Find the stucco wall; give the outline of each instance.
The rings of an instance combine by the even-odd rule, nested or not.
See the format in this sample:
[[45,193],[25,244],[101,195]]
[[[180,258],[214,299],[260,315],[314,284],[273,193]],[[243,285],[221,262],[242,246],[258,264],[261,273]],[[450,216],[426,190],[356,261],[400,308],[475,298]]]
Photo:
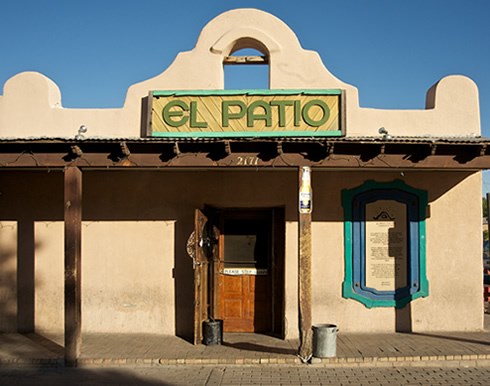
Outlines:
[[[403,177],[394,172],[342,172],[314,171],[313,254],[313,323],[336,323],[345,331],[394,331],[409,328],[414,331],[474,330],[482,328],[483,308],[481,275],[480,175],[455,172],[407,172]],[[298,335],[297,294],[297,245],[296,171],[231,171],[87,172],[83,173],[82,290],[83,330],[97,332],[137,332],[188,335],[192,332],[193,282],[192,263],[185,250],[185,243],[193,227],[193,212],[206,204],[221,207],[285,207],[286,224],[285,273],[285,313],[287,338],[294,338]],[[401,177],[408,185],[429,191],[429,215],[427,219],[427,272],[429,283],[429,297],[412,302],[406,309],[380,308],[368,309],[356,301],[343,299],[340,291],[344,277],[342,188],[356,187],[368,179],[390,181]],[[63,328],[63,225],[61,220],[62,198],[62,173],[24,172],[2,172],[0,176],[2,212],[0,242],[2,270],[1,300],[2,330],[17,330],[17,265],[25,256],[32,255],[35,269],[35,299],[33,303],[36,330],[40,332],[61,332]],[[21,292],[29,294],[29,277],[22,277]],[[29,315],[29,304],[23,304],[20,311],[26,319]],[[21,324],[28,326],[33,321],[21,320]],[[23,235],[17,239],[17,226]]]
[[[133,239],[135,253],[128,255],[129,249],[109,246],[104,247],[108,260],[102,269],[110,275],[111,265],[121,262],[127,268],[118,268],[127,273],[121,279],[128,279],[125,286],[119,277],[112,279],[117,289],[102,288],[104,292],[108,290],[114,293],[114,297],[105,296],[105,300],[83,300],[85,319],[84,328],[91,331],[99,331],[109,323],[108,318],[114,317],[114,310],[121,309],[121,304],[115,304],[113,299],[117,296],[123,300],[126,292],[133,292],[140,299],[145,298],[148,289],[141,290],[130,280],[154,282],[156,289],[146,301],[165,315],[162,320],[149,323],[148,316],[142,315],[138,320],[128,312],[123,316],[123,310],[118,311],[121,329],[132,331],[141,331],[141,321],[146,318],[146,324],[152,326],[149,332],[175,334],[190,336],[192,332],[194,275],[192,269],[192,261],[185,251],[186,242],[193,229],[194,210],[205,205],[220,207],[286,207],[286,230],[288,241],[287,248],[286,275],[296,277],[297,257],[295,226],[290,224],[295,220],[295,211],[291,205],[295,200],[296,173],[289,171],[218,172],[205,170],[192,172],[165,171],[155,172],[88,172],[84,174],[84,224],[92,224],[88,227],[84,226],[83,240],[84,250],[89,255],[83,259],[92,263],[92,269],[101,264],[95,262],[98,242],[104,242],[101,233],[110,239],[129,238]],[[297,302],[296,290],[287,294],[288,326],[294,330],[297,326],[297,319],[294,315]],[[83,289],[85,298],[102,284],[94,278],[88,279],[91,269],[84,267]],[[145,221],[149,227],[138,236],[130,235],[131,228],[119,225],[121,220],[126,224],[137,221]],[[84,234],[94,225],[99,231],[93,234],[94,245],[90,245]],[[153,260],[145,260],[149,250],[157,251]],[[143,274],[135,276],[141,264],[147,264]],[[164,232],[160,231],[157,223],[165,224]],[[291,288],[296,288],[296,280],[291,280]],[[163,273],[158,267],[162,264]],[[166,252],[157,252],[163,248]]]
[[52,333],[60,333],[64,331],[64,225],[63,221],[35,221],[35,259],[34,263],[35,271],[35,311],[34,326],[36,332],[49,334]]
[[[481,174],[470,175],[445,193],[443,188],[458,183],[461,175],[442,173],[437,179],[426,174],[419,184],[432,187],[430,195],[430,217],[427,222],[427,267],[432,296],[421,302],[415,302],[412,308],[412,320],[414,328],[419,331],[442,330],[471,330],[483,328],[483,304],[482,295],[483,291],[482,274],[482,233],[480,221],[482,217],[481,196]],[[430,259],[435,254],[437,258]]]
[[[174,334],[174,295],[172,275],[172,264],[174,249],[174,223],[170,221],[84,221],[82,231],[82,253],[83,257],[82,272],[82,322],[84,331],[131,333],[129,332]],[[35,273],[36,288],[35,295],[35,330],[42,333],[59,333],[63,331],[64,278],[63,221],[55,222],[37,222],[35,236],[38,244],[44,246],[36,248]]]
[[[406,172],[403,177],[397,172],[371,173],[343,172],[316,172],[314,180],[315,204],[313,230],[313,323],[337,323],[343,331],[365,332],[370,331],[440,331],[477,330],[483,327],[481,240],[481,199],[480,194],[481,174],[450,172]],[[343,299],[341,285],[344,275],[345,261],[338,256],[343,256],[344,245],[340,185],[351,188],[361,185],[367,178],[379,181],[390,181],[401,178],[410,186],[428,191],[429,199],[428,216],[426,220],[427,244],[427,276],[429,283],[429,296],[412,302],[403,309],[385,308],[368,308],[353,300]]]

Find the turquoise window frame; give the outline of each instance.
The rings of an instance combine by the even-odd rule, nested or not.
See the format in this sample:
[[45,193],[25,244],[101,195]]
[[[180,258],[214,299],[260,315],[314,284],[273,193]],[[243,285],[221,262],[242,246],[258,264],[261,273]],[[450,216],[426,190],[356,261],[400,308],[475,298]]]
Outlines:
[[[413,188],[400,180],[389,182],[378,182],[370,180],[360,186],[353,189],[346,189],[342,191],[342,203],[344,210],[344,224],[345,276],[342,291],[344,298],[357,300],[368,308],[379,307],[389,307],[402,308],[414,299],[429,296],[429,285],[426,273],[426,234],[425,219],[428,200],[426,191]],[[365,273],[366,258],[365,249],[365,205],[379,200],[392,200],[405,204],[407,208],[407,265],[407,285],[394,291],[380,291],[366,286]]]

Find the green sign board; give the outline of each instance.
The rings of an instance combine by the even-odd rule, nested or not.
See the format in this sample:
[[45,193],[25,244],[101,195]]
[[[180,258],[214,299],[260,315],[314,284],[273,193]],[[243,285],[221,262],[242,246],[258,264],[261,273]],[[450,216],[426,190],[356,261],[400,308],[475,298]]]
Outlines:
[[345,132],[343,91],[339,90],[301,90],[227,91],[154,91],[150,93],[148,111],[148,135],[155,137],[277,137],[291,136],[302,137],[340,136]]

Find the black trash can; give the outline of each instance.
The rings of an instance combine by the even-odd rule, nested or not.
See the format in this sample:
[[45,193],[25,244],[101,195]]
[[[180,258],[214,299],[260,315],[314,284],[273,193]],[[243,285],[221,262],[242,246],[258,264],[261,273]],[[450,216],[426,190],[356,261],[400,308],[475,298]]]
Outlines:
[[223,320],[218,319],[214,320],[207,320],[203,322],[203,343],[206,345],[216,345],[214,344],[220,345],[223,341]]

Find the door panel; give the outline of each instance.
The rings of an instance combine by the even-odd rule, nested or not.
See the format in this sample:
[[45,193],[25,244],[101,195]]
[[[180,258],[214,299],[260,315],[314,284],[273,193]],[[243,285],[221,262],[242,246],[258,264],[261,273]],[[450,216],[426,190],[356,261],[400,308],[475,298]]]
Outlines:
[[266,332],[271,331],[271,312],[272,300],[270,294],[270,276],[243,275],[239,276],[230,276],[224,275],[222,280],[223,288],[221,297],[222,301],[221,309],[223,310],[222,316],[224,320],[224,329],[228,332]]
[[218,314],[218,289],[220,263],[219,258],[219,230],[200,209],[196,209],[194,217],[194,230],[189,238],[187,242],[187,252],[193,260],[194,280],[194,336],[193,341],[196,345],[201,343],[203,339],[203,322],[208,319],[216,319]]
[[271,271],[272,263],[272,216],[270,210],[242,210],[222,213],[220,228],[220,262],[221,268],[219,278],[220,318],[224,320],[224,332],[271,332],[273,311],[272,304],[272,275]]

